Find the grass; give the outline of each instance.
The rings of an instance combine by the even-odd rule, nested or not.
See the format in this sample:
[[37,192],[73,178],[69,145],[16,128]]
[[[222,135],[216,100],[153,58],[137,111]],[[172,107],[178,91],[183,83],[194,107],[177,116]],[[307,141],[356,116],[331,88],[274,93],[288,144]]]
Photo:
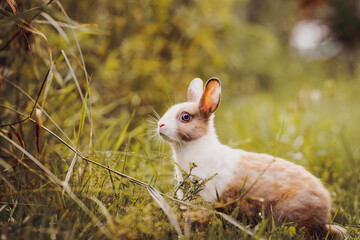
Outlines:
[[[97,29],[92,25],[86,26],[70,19],[61,3],[56,1],[43,5],[35,1],[18,4],[25,14],[13,15],[9,6],[0,5],[2,17],[0,22],[9,34],[0,43],[2,64],[0,75],[1,96],[0,161],[0,209],[1,235],[8,239],[116,239],[172,239],[180,237],[196,239],[304,239],[303,231],[297,232],[291,223],[277,224],[269,217],[255,224],[244,219],[234,220],[236,212],[231,216],[219,214],[197,196],[205,180],[189,178],[180,186],[176,186],[173,175],[173,163],[169,146],[153,137],[152,117],[157,118],[152,108],[161,115],[168,105],[185,100],[186,86],[194,75],[208,76],[217,75],[222,79],[223,99],[216,113],[215,124],[221,141],[230,146],[250,151],[270,153],[304,166],[324,183],[333,198],[333,221],[347,228],[349,232],[349,239],[358,239],[360,222],[359,200],[360,188],[360,127],[360,103],[357,91],[358,75],[348,75],[341,64],[334,70],[334,62],[309,62],[285,53],[285,49],[274,35],[263,27],[232,18],[228,8],[219,7],[219,12],[229,17],[222,18],[202,10],[202,17],[215,22],[216,28],[206,28],[207,22],[198,21],[191,31],[184,31],[197,13],[191,5],[181,5],[173,15],[164,15],[165,3],[149,7],[163,14],[143,15],[137,3],[126,3],[131,11],[111,22],[102,11],[103,22],[98,22],[99,26],[112,25],[121,26],[126,30],[121,35],[107,36],[107,29]],[[199,39],[191,37],[198,28],[206,32],[205,36],[224,36],[219,45],[220,38]],[[190,192],[184,199],[186,203],[173,199],[177,187]],[[23,27],[30,40],[11,37],[19,32],[19,27]],[[163,22],[167,23],[176,30],[161,32]],[[141,23],[140,18],[150,18],[154,25]],[[256,46],[246,47],[252,38],[258,40]],[[241,36],[234,33],[238,26],[242,27]],[[241,44],[240,49],[232,47],[235,40]],[[124,11],[122,4],[110,7]],[[199,3],[204,10],[211,6],[206,3]],[[187,16],[179,23],[179,12]],[[184,33],[178,43],[177,31]],[[262,75],[270,81],[264,85]],[[112,46],[119,38],[118,48]],[[87,15],[98,16],[93,11]],[[84,7],[76,4],[75,9]],[[17,124],[22,118],[27,120]]]
[[[276,94],[260,93],[241,98],[237,104],[227,106],[225,99],[216,115],[216,126],[222,141],[234,147],[240,147],[246,150],[273,153],[277,134],[282,123],[284,127],[280,140],[278,155],[304,166],[323,181],[330,191],[334,201],[333,208],[335,222],[347,227],[353,240],[358,237],[359,215],[358,207],[359,195],[358,187],[359,175],[358,163],[359,155],[357,146],[358,138],[356,125],[360,114],[350,109],[358,109],[352,105],[343,104],[343,99],[350,101],[356,98],[356,93],[350,94],[353,82],[339,83],[339,90],[331,96],[326,96],[326,89],[318,89],[322,97],[313,99],[310,91],[303,93],[302,103],[296,102],[296,98],[275,98]],[[60,155],[50,147],[47,168],[59,178],[64,180],[70,168],[70,164],[74,161],[73,171],[70,175],[69,184],[73,193],[89,210],[94,216],[85,214],[78,203],[68,194],[63,195],[61,186],[52,185],[50,180],[37,178],[29,169],[35,169],[39,175],[44,175],[43,171],[33,166],[28,169],[17,165],[12,173],[6,173],[10,186],[3,185],[1,217],[6,227],[8,238],[31,238],[40,233],[45,238],[55,236],[59,238],[103,238],[108,235],[95,225],[94,218],[104,223],[110,237],[137,238],[175,238],[177,234],[167,217],[144,188],[106,170],[75,158],[68,154]],[[138,134],[144,132],[145,127],[135,128],[126,133],[126,142],[119,151],[98,151],[87,154],[90,159],[149,184],[162,192],[170,195],[174,189],[172,170],[173,164],[167,147],[159,152],[154,139]],[[191,219],[190,236],[196,239],[246,237],[246,233],[210,213],[208,217],[203,217],[202,209],[194,208],[185,211],[177,203],[167,200],[176,215],[182,229],[186,228],[185,218]],[[279,225],[274,224],[269,217],[254,226],[242,219],[241,226],[250,226],[257,236],[279,239],[302,239],[302,235],[295,235],[294,228],[287,224]],[[100,145],[110,150],[117,143],[117,139],[104,136]],[[127,129],[129,119],[124,121],[120,129]],[[31,186],[20,186],[27,183],[30,178]],[[194,204],[202,206],[198,199]],[[24,162],[31,165],[27,157]],[[104,130],[104,135],[112,132]],[[292,109],[288,105],[295,104]],[[26,125],[32,125],[29,121]]]

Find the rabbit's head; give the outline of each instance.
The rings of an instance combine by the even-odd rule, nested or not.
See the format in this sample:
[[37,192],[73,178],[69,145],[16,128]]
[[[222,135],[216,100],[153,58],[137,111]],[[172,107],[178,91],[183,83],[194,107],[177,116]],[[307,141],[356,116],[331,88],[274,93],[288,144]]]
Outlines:
[[219,79],[215,78],[212,78],[208,80],[203,91],[203,81],[196,77],[190,84],[188,90],[188,102],[180,103],[173,106],[168,110],[158,122],[158,134],[170,143],[187,142],[198,139],[205,135],[213,128],[212,119],[212,115],[219,105],[221,96],[221,87]]

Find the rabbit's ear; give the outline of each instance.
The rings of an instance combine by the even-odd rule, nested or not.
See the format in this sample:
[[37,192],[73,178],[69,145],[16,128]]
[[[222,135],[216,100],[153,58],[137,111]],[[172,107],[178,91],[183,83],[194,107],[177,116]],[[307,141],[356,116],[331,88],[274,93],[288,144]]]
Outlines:
[[191,102],[198,102],[200,99],[203,92],[203,82],[200,78],[196,78],[192,80],[188,88],[188,101]]
[[214,78],[209,79],[205,86],[205,89],[200,100],[199,107],[200,111],[205,117],[209,117],[217,108],[220,102],[221,94],[221,87],[220,80],[214,77]]

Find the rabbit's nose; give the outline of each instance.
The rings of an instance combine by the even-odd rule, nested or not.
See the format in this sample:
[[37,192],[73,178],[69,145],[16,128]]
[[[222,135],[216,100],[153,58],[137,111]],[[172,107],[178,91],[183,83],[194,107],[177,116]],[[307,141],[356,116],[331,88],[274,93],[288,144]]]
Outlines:
[[166,125],[164,124],[160,124],[159,127],[160,128]]

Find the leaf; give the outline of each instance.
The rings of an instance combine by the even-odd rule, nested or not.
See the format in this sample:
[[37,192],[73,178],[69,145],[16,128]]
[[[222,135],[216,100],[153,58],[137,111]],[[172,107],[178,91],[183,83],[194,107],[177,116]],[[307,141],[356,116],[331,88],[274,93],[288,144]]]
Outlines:
[[[86,112],[87,114],[86,109],[87,111],[86,105],[84,106],[83,104],[81,111],[81,115],[79,124],[78,137],[78,141],[80,137],[80,136],[83,131],[83,129],[85,124]],[[85,95],[85,103],[87,102],[88,92],[89,94],[88,90]],[[78,143],[77,141],[76,145],[76,147]]]
[[12,173],[14,172],[13,170],[13,166],[11,166],[8,162],[4,161],[1,157],[0,160],[0,167],[1,165],[4,169],[3,172],[4,172],[8,171]]
[[93,196],[88,197],[95,202],[99,206],[100,210],[102,213],[106,218],[107,222],[110,226],[111,227],[115,227],[114,223],[110,214],[104,204],[97,198]]
[[55,65],[55,61],[52,61],[50,67],[49,72],[46,79],[46,85],[44,91],[43,98],[41,104],[42,108],[43,107],[49,91],[52,81],[54,75]]
[[[94,130],[93,122],[92,117],[92,112],[91,95],[89,79],[88,73],[86,67],[85,61],[83,55],[78,39],[75,33],[74,29],[71,28],[72,34],[73,32],[74,39],[76,43],[78,51],[80,55],[81,62],[80,66],[82,66],[83,71],[85,75],[86,82],[89,94],[89,103],[90,111],[87,111],[90,124],[90,147],[92,147],[92,138]],[[70,19],[67,14],[63,7],[59,1],[56,2],[56,3],[64,14],[69,21]]]
[[99,142],[97,143],[101,143],[113,128],[114,126],[120,122],[120,120],[121,120],[123,119],[119,118],[116,120],[104,131],[103,132],[100,136],[97,141]]
[[152,197],[162,209],[164,212],[168,217],[170,221],[170,222],[175,229],[181,239],[183,236],[182,231],[180,227],[179,223],[174,212],[173,211],[170,206],[160,194],[159,192],[149,185],[148,184],[147,189],[149,193]]
[[191,233],[191,222],[192,224],[191,217],[189,216],[187,216],[185,220],[185,227],[184,231],[185,239],[190,239]]
[[[7,1],[11,8],[15,16],[16,15],[18,14],[18,7],[15,1],[16,0],[7,0]],[[26,43],[27,49],[30,49],[30,47],[28,39],[23,29],[19,26],[18,26],[20,33],[25,43]]]
[[[19,141],[20,142],[22,147],[25,148],[25,144],[21,136],[17,131],[14,126],[11,125],[11,127],[13,131],[13,132],[17,137]],[[22,156],[20,160],[21,161],[23,159],[24,155],[23,153]]]
[[135,113],[135,112],[134,110],[129,120],[128,121],[120,134],[119,138],[118,138],[116,143],[115,144],[114,151],[118,151],[118,150],[123,142],[125,138],[126,133],[131,121],[132,121],[133,117]]
[[291,238],[293,238],[296,234],[296,228],[294,226],[290,226],[288,229],[288,233]]
[[[92,135],[93,130],[93,126],[91,114],[92,114],[90,110],[89,110],[87,106],[87,102],[83,95],[79,82],[71,65],[64,50],[61,50],[62,55],[63,55],[68,66],[70,70],[70,72],[72,76],[77,88],[83,104],[84,110],[90,123],[91,133]],[[86,94],[89,94],[90,96],[90,89],[88,84],[88,89]],[[91,107],[91,103],[90,101],[90,105]],[[91,142],[91,139],[90,140]]]
[[245,232],[249,235],[253,237],[257,238],[261,240],[264,240],[261,238],[259,238],[254,235],[254,233],[247,229],[237,221],[228,215],[225,214],[220,212],[214,212],[219,215],[224,218],[223,219],[227,221],[241,230]]
[[68,66],[72,77],[75,83],[78,90],[80,96],[83,103],[83,105],[87,105],[86,104],[81,88],[78,80],[75,74],[73,67],[72,67],[68,58],[64,50],[61,50],[62,55],[63,55],[66,62]]
[[61,27],[59,23],[60,22],[55,21],[51,16],[44,12],[42,12],[41,15],[56,29],[65,41],[67,43],[71,42],[70,41],[67,35],[63,29]]
[[17,24],[23,27],[22,28],[26,29],[28,31],[41,36],[42,37],[47,41],[47,37],[44,35],[46,34],[44,34],[37,29],[32,26],[28,23],[24,21],[22,21],[22,24]]
[[7,1],[11,8],[14,14],[18,14],[18,7],[15,1],[16,0],[7,0]]
[[[21,13],[16,15],[12,15],[4,19],[0,20],[0,26],[6,24],[11,23],[16,21],[20,21],[21,23],[22,18],[29,15],[42,10],[41,7],[36,7],[31,9],[30,9]],[[9,13],[6,11],[2,11],[2,13]],[[10,12],[9,14],[11,14]]]
[[77,153],[75,153],[74,157],[71,163],[65,178],[64,182],[63,195],[65,192],[65,187],[69,187],[68,183],[70,179],[74,166],[76,162],[77,157]]
[[15,192],[16,190],[12,184],[11,185],[10,181],[8,181],[6,177],[1,174],[1,171],[0,173],[0,178],[5,184],[6,182],[6,186],[7,184],[10,189],[11,187],[11,190]]

